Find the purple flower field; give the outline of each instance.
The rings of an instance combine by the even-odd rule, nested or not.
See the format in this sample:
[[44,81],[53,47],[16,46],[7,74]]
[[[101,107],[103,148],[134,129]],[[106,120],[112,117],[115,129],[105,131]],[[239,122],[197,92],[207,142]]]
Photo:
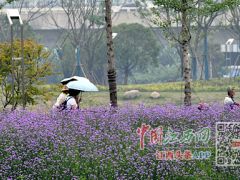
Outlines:
[[[142,105],[136,106],[127,105],[114,111],[110,110],[106,107],[91,108],[71,113],[63,112],[59,113],[53,112],[32,112],[26,111],[4,112],[0,112],[0,175],[1,179],[98,179],[182,179],[183,177],[189,179],[239,179],[239,168],[235,167],[219,167],[215,166],[215,123],[223,121],[230,122],[236,122],[240,121],[240,112],[238,109],[228,110],[219,105],[213,104],[206,109],[199,111],[196,106],[188,107],[183,107],[170,105],[146,107]],[[139,149],[139,136],[136,131],[143,123],[150,125],[153,127],[163,126],[163,128],[171,127],[174,131],[179,132],[188,129],[198,130],[204,127],[211,127],[211,141],[207,144],[190,145],[190,149],[198,146],[210,150],[212,154],[211,158],[207,160],[171,160],[162,161],[156,160],[155,154],[156,150],[173,149],[178,147],[178,145],[169,145],[167,148],[159,145],[149,145],[147,137],[144,151]]]

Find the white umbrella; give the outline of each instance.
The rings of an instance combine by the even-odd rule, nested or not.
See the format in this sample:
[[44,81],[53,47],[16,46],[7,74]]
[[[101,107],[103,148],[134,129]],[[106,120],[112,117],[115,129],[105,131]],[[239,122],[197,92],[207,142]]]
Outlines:
[[62,84],[64,85],[70,82],[71,81],[76,81],[78,79],[71,77],[70,78],[66,78],[61,81]]
[[90,82],[90,80],[84,77],[76,76],[74,76],[70,77],[74,80],[76,80],[86,82]]
[[73,89],[83,91],[94,92],[98,91],[98,88],[86,78],[77,76],[73,76],[71,80],[73,81],[68,82],[66,86],[70,89]]
[[63,79],[63,80],[60,82],[64,85],[72,81],[77,81],[75,80],[84,81],[89,81],[90,82],[87,78],[78,76],[71,76],[73,77]]

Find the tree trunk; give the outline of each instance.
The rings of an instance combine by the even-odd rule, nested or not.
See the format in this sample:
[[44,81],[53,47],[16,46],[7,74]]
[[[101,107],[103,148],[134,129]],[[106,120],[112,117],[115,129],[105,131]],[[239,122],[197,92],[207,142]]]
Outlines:
[[209,59],[209,78],[212,79],[213,77],[213,70],[212,59]]
[[[184,99],[184,103],[186,106],[190,106],[191,104],[191,88],[190,77],[191,75],[190,71],[191,71],[190,67],[189,56],[188,57],[189,49],[189,45],[190,39],[191,37],[189,33],[189,29],[187,26],[187,9],[183,9],[182,12],[182,28],[181,32],[182,38],[182,43],[183,61],[183,76],[185,83],[184,92],[185,96]],[[187,6],[187,2],[186,0],[182,0],[183,6],[184,4],[186,8]]]
[[193,80],[197,80],[197,61],[195,56],[193,56],[192,59],[192,78]]
[[108,79],[109,85],[110,99],[110,103],[112,107],[117,107],[117,93],[116,74],[115,65],[113,47],[112,32],[112,28],[111,9],[111,0],[105,0],[105,9],[106,7],[105,14],[106,27],[107,39],[107,49],[108,67]]
[[128,69],[125,69],[124,78],[124,85],[127,85],[128,83],[129,72]]
[[205,26],[204,31],[204,64],[205,76],[205,80],[209,80],[209,68],[208,53],[208,37],[207,30],[208,30]]

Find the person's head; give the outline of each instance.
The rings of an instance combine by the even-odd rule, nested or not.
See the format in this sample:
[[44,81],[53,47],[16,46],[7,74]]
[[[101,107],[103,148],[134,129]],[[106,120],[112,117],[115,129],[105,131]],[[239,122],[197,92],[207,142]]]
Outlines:
[[228,87],[227,91],[228,95],[228,96],[233,98],[235,94],[235,88],[233,87]]
[[69,89],[68,94],[71,96],[75,97],[79,95],[80,91],[79,90]]
[[66,94],[68,94],[69,89],[68,88],[66,85],[64,85],[61,91]]

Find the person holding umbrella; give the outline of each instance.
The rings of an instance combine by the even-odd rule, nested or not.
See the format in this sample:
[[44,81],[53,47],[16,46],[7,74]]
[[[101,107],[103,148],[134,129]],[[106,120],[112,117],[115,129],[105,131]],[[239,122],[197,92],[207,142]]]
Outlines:
[[80,90],[70,89],[69,89],[68,93],[69,93],[65,101],[65,105],[66,104],[64,108],[64,109],[69,110],[74,110],[79,109],[79,96]]
[[68,95],[62,105],[62,109],[60,110],[68,109],[66,110],[71,110],[78,109],[79,107],[79,103],[81,100],[81,98],[79,98],[79,94],[83,92],[97,92],[98,90],[98,88],[86,78],[84,77],[74,76],[72,77],[63,79],[61,82],[64,86],[65,84],[68,89]]
[[89,81],[90,80],[84,77],[74,76],[73,77],[67,78],[62,80],[61,82],[64,86],[66,84],[69,89],[73,89],[82,91],[83,92],[97,92],[98,90],[98,89],[93,83]]
[[64,85],[61,91],[62,91],[60,95],[58,97],[56,102],[53,106],[53,109],[61,109],[62,104],[63,104],[66,99],[68,94],[68,90],[69,90],[67,86],[65,85]]

